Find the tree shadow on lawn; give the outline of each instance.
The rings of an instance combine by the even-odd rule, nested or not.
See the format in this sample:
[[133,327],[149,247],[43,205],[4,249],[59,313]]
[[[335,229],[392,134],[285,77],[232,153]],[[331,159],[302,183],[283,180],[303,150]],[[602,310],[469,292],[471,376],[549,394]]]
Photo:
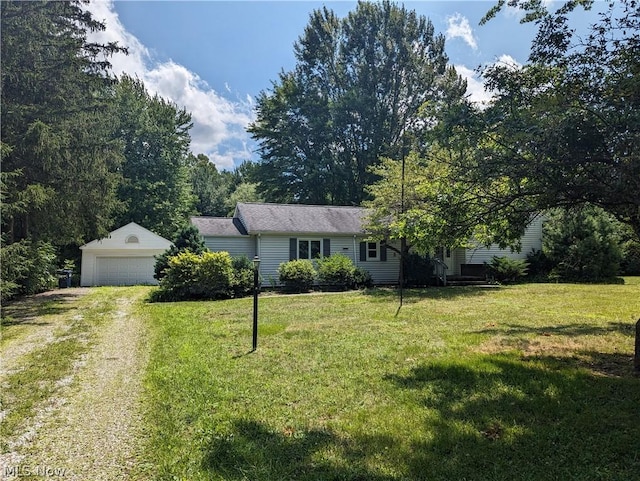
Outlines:
[[475,332],[481,334],[501,334],[511,336],[534,334],[545,336],[552,335],[557,335],[573,337],[588,335],[603,335],[611,333],[618,333],[630,336],[634,336],[635,330],[635,321],[630,321],[629,323],[619,322],[610,322],[602,327],[587,323],[544,326],[536,326],[516,324],[504,324],[500,323]]
[[49,325],[50,323],[37,320],[41,316],[62,314],[77,308],[73,302],[81,296],[87,293],[88,289],[59,289],[61,290],[48,291],[43,293],[25,297],[9,302],[1,308],[2,325],[5,327],[17,325]]
[[[434,362],[416,367],[407,375],[389,374],[388,379],[423,406],[427,415],[426,430],[432,433],[430,439],[413,442],[409,462],[410,479],[537,480],[559,479],[622,480],[638,479],[640,471],[640,428],[639,417],[640,382],[628,370],[626,376],[619,378],[600,376],[578,370],[568,360],[552,358],[521,359],[514,355],[479,356],[471,362]],[[591,352],[593,358],[610,356]]]
[[[461,297],[477,297],[488,295],[501,287],[493,286],[489,288],[480,286],[453,286],[451,287],[442,287],[408,288],[403,290],[403,302],[409,304],[419,302],[426,299],[443,300],[455,299]],[[371,297],[372,299],[386,302],[399,300],[399,288],[383,287],[363,290],[363,294]]]
[[[261,421],[242,419],[233,421],[231,435],[209,439],[204,467],[213,477],[230,480],[357,480],[386,481],[415,480],[550,480],[636,480],[640,471],[640,428],[639,417],[640,381],[629,373],[622,377],[599,376],[577,369],[574,361],[549,357],[523,359],[512,353],[488,356],[479,354],[461,361],[434,361],[417,366],[405,374],[392,373],[384,377],[392,391],[384,396],[414,418],[402,428],[393,424],[403,421],[374,419],[372,433],[354,432],[338,433],[328,429],[285,430],[281,433]],[[607,355],[591,353],[594,358]]]
[[[361,451],[364,445],[391,443],[391,439],[373,438],[359,442],[342,438],[329,430],[317,429],[297,431],[287,427],[283,433],[276,432],[262,423],[253,420],[239,419],[233,423],[233,434],[225,437],[215,437],[210,441],[204,463],[205,469],[226,480],[291,480],[302,481],[337,480],[370,481],[392,481],[397,478],[373,472],[364,462],[371,453]],[[323,452],[338,451],[348,463],[333,462],[323,457]]]

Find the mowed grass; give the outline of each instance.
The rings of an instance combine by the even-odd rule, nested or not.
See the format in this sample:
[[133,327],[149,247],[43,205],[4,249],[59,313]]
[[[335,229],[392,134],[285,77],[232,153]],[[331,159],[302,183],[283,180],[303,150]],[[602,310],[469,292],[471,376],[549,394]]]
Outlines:
[[148,318],[153,346],[146,382],[146,420],[149,437],[145,458],[148,463],[136,473],[141,478],[207,480],[640,480],[640,379],[633,374],[634,327],[640,315],[640,282],[629,277],[625,285],[570,285],[535,284],[490,289],[454,288],[409,291],[399,312],[395,290],[290,296],[261,295],[258,351],[250,353],[252,300],[139,305],[138,314]]

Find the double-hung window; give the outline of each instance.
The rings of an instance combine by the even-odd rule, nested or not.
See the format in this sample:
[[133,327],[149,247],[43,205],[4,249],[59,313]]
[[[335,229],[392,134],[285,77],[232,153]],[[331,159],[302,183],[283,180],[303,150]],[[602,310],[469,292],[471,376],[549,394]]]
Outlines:
[[373,261],[381,259],[379,255],[380,251],[379,250],[380,246],[378,242],[367,242],[366,245],[366,260],[369,261]]
[[361,262],[376,261],[381,261],[383,262],[387,260],[387,250],[385,242],[367,241],[361,241],[360,244],[359,255],[359,259]]

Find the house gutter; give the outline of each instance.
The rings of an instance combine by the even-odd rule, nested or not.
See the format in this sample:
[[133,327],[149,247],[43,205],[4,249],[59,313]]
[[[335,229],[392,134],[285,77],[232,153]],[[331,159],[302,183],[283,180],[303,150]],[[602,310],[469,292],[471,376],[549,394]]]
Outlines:
[[354,233],[353,238],[353,256],[354,264],[357,268],[358,266],[359,255],[357,255],[356,250],[357,243],[356,242],[356,237],[357,237]]
[[256,236],[256,255],[260,258],[262,258],[261,249],[261,233],[258,233]]

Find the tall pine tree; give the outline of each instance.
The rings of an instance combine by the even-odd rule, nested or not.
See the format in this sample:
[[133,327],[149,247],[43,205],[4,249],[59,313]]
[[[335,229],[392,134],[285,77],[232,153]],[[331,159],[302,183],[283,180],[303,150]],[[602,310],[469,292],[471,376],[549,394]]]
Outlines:
[[187,222],[189,214],[193,213],[195,201],[191,188],[188,166],[190,161],[189,152],[191,118],[189,113],[160,97],[150,95],[141,81],[124,76],[117,87],[116,102],[117,119],[115,136],[124,144],[124,161],[121,168],[123,179],[118,190],[118,194],[125,207],[118,219],[118,226],[133,221],[165,237],[172,238],[178,229]]
[[79,1],[27,2],[2,1],[1,5],[2,43],[1,101],[2,105],[1,123],[3,174],[3,194],[2,230],[6,244],[23,239],[49,240],[57,244],[79,243],[106,234],[111,226],[114,209],[118,206],[116,187],[119,181],[117,167],[121,160],[121,147],[111,136],[108,104],[114,79],[109,76],[109,65],[105,58],[122,49],[115,44],[101,45],[88,42],[88,32],[104,29],[104,25],[94,20]]

